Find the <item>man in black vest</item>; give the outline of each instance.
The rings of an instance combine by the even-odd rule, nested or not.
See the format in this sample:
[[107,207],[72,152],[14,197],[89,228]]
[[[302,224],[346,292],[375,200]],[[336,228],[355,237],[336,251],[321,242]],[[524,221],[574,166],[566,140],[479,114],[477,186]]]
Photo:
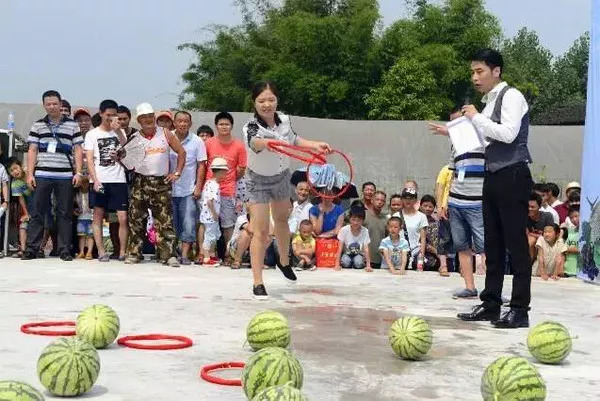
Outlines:
[[[463,115],[470,119],[485,142],[485,176],[483,190],[483,211],[485,235],[485,247],[487,270],[485,288],[480,296],[482,303],[474,308],[472,312],[458,314],[458,318],[467,321],[491,321],[496,328],[516,328],[529,326],[528,312],[530,303],[531,269],[526,231],[529,199],[533,183],[528,165],[532,160],[527,146],[529,126],[529,107],[522,93],[502,82],[503,58],[499,52],[489,49],[477,51],[471,62],[471,77],[476,90],[484,94],[482,101],[486,106],[480,114],[473,105],[465,105],[462,109]],[[513,272],[513,286],[510,310],[500,317],[501,301],[507,250],[511,256]],[[447,127],[431,124],[429,128],[440,134],[447,134]]]

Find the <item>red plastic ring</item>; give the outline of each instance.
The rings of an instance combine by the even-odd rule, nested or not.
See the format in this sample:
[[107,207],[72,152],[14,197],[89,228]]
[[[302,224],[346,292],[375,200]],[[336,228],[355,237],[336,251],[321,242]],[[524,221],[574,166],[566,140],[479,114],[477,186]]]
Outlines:
[[[267,146],[272,150],[290,157],[305,163],[321,164],[325,164],[326,160],[321,153],[314,152],[312,149],[305,147],[293,145],[278,141],[268,141]],[[294,153],[288,150],[294,150],[312,156],[312,158]]]
[[337,195],[324,195],[317,191],[313,184],[310,180],[310,173],[309,175],[310,168],[313,164],[317,164],[319,163],[314,163],[315,159],[309,161],[307,168],[307,182],[311,191],[317,196],[326,199],[330,199],[332,200],[342,196],[344,194],[349,190],[354,178],[354,172],[353,167],[348,157],[342,152],[338,150],[332,149],[330,153],[335,153],[341,155],[348,165],[350,174],[349,181],[340,191]]
[[245,367],[245,363],[241,362],[222,362],[224,363],[219,363],[208,365],[202,367],[200,373],[201,378],[208,382],[221,385],[230,386],[242,386],[242,383],[240,379],[227,379],[211,375],[208,373],[218,370],[223,370],[236,368],[237,369],[241,369]]
[[[119,345],[131,348],[149,350],[171,350],[187,348],[193,346],[193,341],[189,338],[184,336],[180,336],[160,334],[149,334],[145,335],[126,336],[119,338],[117,342]],[[165,344],[151,345],[134,343],[134,341],[148,341],[148,340],[152,341],[159,340],[172,340],[180,343],[175,344]]]
[[47,321],[43,322],[31,323],[23,324],[20,328],[21,332],[28,334],[36,335],[49,336],[72,336],[76,335],[76,330],[66,330],[62,331],[50,330],[31,330],[32,328],[39,327],[51,327],[64,326],[75,327],[77,322],[71,321]]

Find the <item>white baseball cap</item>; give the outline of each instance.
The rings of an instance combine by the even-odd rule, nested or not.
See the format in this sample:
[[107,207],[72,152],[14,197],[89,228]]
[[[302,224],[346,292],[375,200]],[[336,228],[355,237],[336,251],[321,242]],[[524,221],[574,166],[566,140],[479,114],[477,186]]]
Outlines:
[[565,192],[570,190],[573,189],[581,189],[581,185],[577,182],[573,181],[574,182],[570,182],[566,187]]
[[141,115],[154,114],[154,111],[152,106],[148,103],[142,103],[136,106],[136,118],[140,117]]
[[224,158],[217,157],[212,161],[210,166],[211,170],[229,170],[229,168],[227,162]]

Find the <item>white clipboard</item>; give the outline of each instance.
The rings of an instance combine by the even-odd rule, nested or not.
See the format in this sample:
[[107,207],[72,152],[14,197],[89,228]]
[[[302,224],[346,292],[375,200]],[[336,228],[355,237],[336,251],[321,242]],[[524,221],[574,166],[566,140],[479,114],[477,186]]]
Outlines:
[[484,147],[484,142],[481,136],[476,129],[471,120],[464,116],[452,121],[447,124],[450,138],[456,152],[456,155],[461,155],[472,151],[476,149]]

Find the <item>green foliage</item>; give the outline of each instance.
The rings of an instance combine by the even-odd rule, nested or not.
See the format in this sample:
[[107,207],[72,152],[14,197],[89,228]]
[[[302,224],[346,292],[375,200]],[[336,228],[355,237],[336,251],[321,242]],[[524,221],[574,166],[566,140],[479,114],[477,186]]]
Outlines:
[[374,84],[372,50],[375,40],[375,25],[380,18],[377,0],[286,0],[280,8],[274,7],[267,1],[238,1],[244,13],[244,24],[235,28],[219,28],[214,40],[200,44],[186,44],[179,47],[195,51],[197,59],[182,77],[186,83],[184,107],[208,110],[222,109],[233,110],[251,110],[252,106],[248,93],[254,81],[269,79],[276,81],[283,96],[280,100],[282,110],[291,113],[318,117],[355,118],[366,115],[367,110],[363,100],[364,94]]
[[405,0],[411,11],[408,17],[400,19],[382,30],[378,0],[235,0],[243,15],[243,23],[234,27],[214,27],[212,39],[204,42],[183,44],[178,48],[193,51],[196,57],[183,76],[186,87],[183,92],[181,106],[189,109],[251,111],[253,106],[248,92],[256,80],[271,79],[277,83],[281,91],[280,108],[289,113],[314,117],[356,119],[444,119],[453,105],[478,98],[470,83],[469,60],[475,51],[485,47],[500,48],[505,58],[505,79],[523,92],[530,103],[533,121],[560,107],[583,104],[586,94],[589,35],[585,34],[562,56],[554,60],[552,54],[540,42],[536,33],[523,27],[514,38],[503,40],[500,25],[496,17],[486,10],[484,0],[446,0],[434,2],[423,0]]

